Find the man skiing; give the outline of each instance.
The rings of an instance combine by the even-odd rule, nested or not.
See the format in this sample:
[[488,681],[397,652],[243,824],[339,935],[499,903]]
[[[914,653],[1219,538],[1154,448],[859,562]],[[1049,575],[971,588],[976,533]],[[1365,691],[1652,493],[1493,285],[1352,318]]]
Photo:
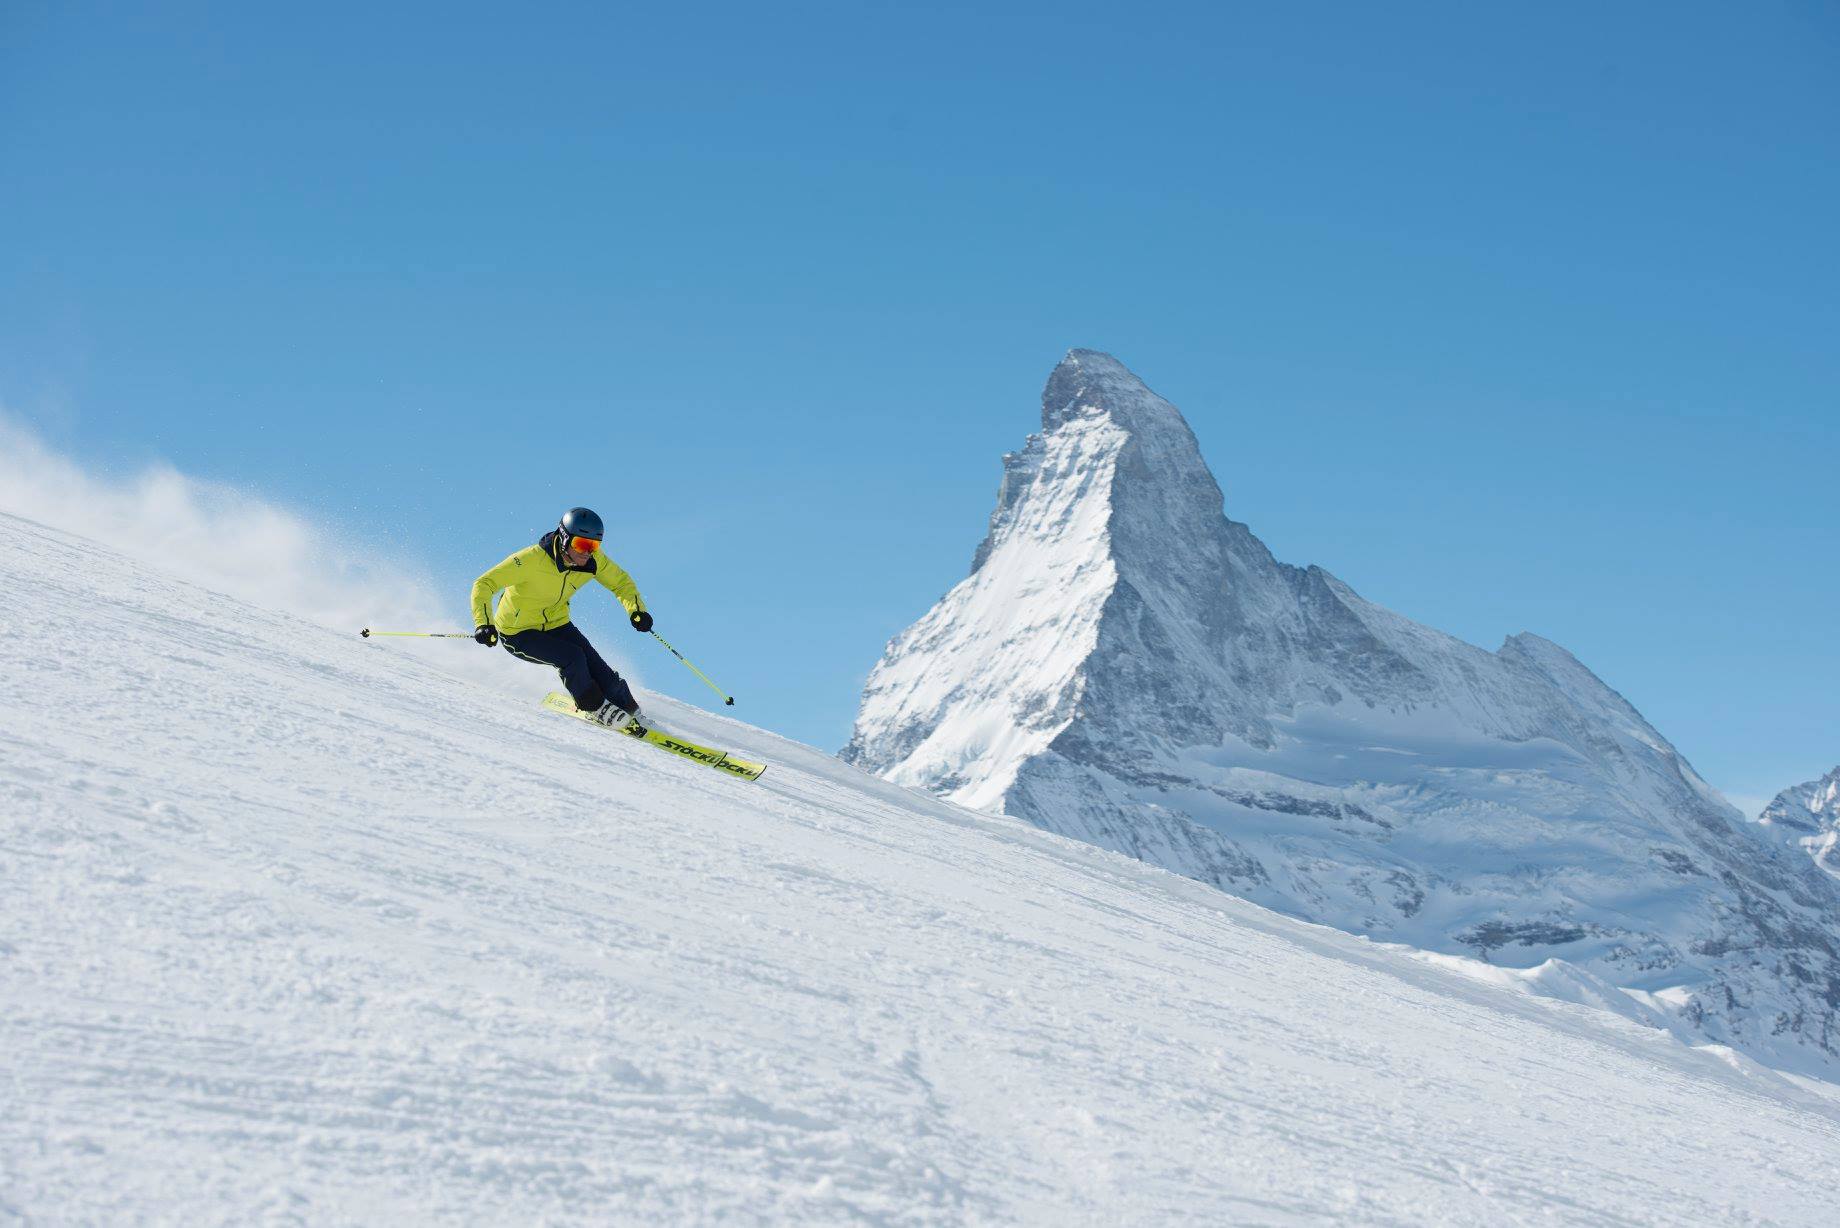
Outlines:
[[[628,684],[602,659],[584,635],[570,621],[570,598],[591,580],[598,581],[618,598],[638,632],[650,632],[654,622],[629,574],[600,551],[605,532],[601,518],[588,508],[574,507],[563,515],[557,529],[545,534],[537,543],[513,554],[477,579],[470,593],[478,643],[489,647],[499,643],[519,659],[555,667],[577,708],[597,722],[617,729],[638,724],[638,704]],[[493,610],[492,598],[503,590]]]

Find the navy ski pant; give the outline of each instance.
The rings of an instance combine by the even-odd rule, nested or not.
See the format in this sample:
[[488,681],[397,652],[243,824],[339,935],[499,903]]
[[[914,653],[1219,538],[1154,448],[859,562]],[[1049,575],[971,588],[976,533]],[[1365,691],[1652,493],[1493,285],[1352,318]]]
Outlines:
[[555,667],[578,708],[591,712],[599,709],[604,699],[629,712],[637,712],[638,704],[626,682],[603,660],[583,634],[570,622],[547,630],[530,630],[500,637],[503,647],[519,659]]

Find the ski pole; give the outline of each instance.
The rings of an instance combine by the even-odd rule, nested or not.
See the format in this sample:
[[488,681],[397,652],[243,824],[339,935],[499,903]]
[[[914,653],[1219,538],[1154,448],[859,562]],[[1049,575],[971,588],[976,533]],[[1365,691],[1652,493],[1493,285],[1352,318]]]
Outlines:
[[728,695],[702,671],[687,659],[657,632],[653,631],[649,633],[655,638],[682,663],[719,695],[723,696],[727,705],[733,706],[735,701],[732,695]]
[[364,638],[379,636],[433,638],[463,638],[470,639],[474,638],[474,633],[460,632],[448,633],[386,631],[374,631],[368,628],[364,628],[358,633]]

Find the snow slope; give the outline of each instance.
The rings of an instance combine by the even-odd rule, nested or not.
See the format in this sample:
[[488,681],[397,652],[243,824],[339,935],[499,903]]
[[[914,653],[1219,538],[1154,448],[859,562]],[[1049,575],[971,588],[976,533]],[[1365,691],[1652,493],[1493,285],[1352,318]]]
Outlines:
[[[1695,1033],[1788,1069],[1840,1073],[1840,886],[1741,817],[1630,704],[1556,643],[1521,633],[1492,653],[1370,603],[1324,569],[1287,566],[1223,510],[1223,495],[1181,413],[1108,354],[1073,350],[1047,379],[1039,431],[1005,461],[996,507],[969,574],[889,646],[868,680],[846,759],[891,780],[1132,855],[1298,917],[1381,939],[1532,971],[1557,959],[1570,967],[1535,979],[1555,985],[1595,982]],[[1282,460],[1307,483],[1308,456]]]
[[0,521],[0,1036],[0,1220],[33,1223],[1300,1223],[1830,1223],[1840,1110],[1824,1092],[1608,1013],[1543,998],[1279,915],[1124,857],[908,791],[740,723],[653,698],[684,731],[773,763],[753,786],[540,711],[549,678],[532,669],[527,703],[340,630],[216,594],[57,530],[5,514]]

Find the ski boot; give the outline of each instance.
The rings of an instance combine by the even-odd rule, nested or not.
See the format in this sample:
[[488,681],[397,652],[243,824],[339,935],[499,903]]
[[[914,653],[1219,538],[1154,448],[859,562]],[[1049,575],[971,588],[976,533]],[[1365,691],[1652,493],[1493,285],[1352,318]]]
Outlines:
[[[624,731],[636,723],[636,714],[628,711],[609,700],[603,703],[599,709],[587,714],[590,719],[611,729]],[[640,728],[636,731],[643,735],[644,729]]]

